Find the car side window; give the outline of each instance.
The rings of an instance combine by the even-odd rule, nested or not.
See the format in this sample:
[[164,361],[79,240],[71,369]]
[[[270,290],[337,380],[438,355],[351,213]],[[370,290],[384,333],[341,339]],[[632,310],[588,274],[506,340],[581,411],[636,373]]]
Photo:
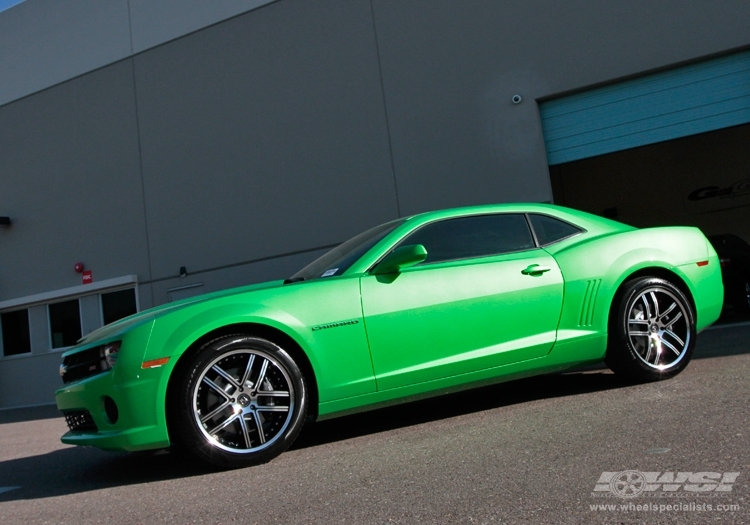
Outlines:
[[425,264],[480,257],[531,249],[535,247],[534,241],[526,220],[523,214],[493,214],[443,220],[425,225],[412,233],[400,242],[398,246],[421,244],[425,246],[428,254]]
[[536,214],[529,214],[530,220],[540,246],[545,246],[572,236],[582,232],[583,230],[571,224],[546,215]]

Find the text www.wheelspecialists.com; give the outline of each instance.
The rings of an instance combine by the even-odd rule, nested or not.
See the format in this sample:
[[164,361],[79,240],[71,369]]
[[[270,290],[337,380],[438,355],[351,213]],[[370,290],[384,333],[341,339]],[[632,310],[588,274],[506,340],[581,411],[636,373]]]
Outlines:
[[651,512],[668,513],[691,512],[736,512],[740,511],[740,504],[734,504],[697,503],[693,502],[687,503],[660,504],[648,503],[636,504],[632,503],[612,504],[590,504],[590,511],[609,511],[632,512]]

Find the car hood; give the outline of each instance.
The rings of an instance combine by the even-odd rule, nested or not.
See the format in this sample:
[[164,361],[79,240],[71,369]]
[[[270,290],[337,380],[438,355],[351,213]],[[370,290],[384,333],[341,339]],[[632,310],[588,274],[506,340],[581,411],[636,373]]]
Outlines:
[[276,280],[205,294],[162,305],[134,314],[93,331],[79,340],[76,346],[112,338],[136,326],[150,321],[167,313],[195,304],[218,298],[241,294],[252,291],[264,290],[283,286],[283,280]]

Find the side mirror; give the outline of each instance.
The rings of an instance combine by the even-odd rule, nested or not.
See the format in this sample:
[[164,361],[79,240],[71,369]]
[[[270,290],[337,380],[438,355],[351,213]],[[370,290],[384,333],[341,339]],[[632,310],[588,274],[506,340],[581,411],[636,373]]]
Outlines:
[[418,244],[416,245],[408,245],[399,247],[386,256],[376,267],[372,273],[376,275],[385,274],[396,273],[405,268],[415,265],[424,261],[427,257],[427,251],[423,245]]

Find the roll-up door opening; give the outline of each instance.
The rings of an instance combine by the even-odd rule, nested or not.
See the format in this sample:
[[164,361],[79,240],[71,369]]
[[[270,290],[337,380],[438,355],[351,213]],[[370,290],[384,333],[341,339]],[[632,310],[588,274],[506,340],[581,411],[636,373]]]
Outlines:
[[750,318],[750,52],[743,52],[540,103],[554,202],[598,214],[640,227],[667,225],[690,225],[699,227],[711,238],[721,256],[724,249],[733,268],[725,268],[726,307],[724,317],[733,320]]

